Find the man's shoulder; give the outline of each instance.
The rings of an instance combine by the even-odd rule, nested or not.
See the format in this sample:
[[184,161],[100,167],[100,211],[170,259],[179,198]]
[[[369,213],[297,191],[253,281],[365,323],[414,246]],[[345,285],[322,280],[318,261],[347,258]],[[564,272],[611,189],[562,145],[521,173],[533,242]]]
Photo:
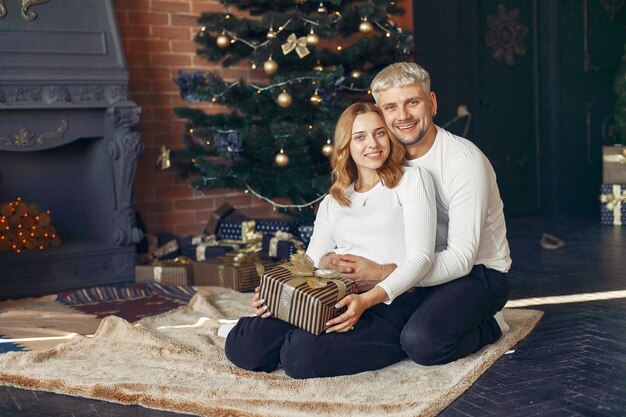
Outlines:
[[454,155],[457,155],[465,153],[468,155],[474,154],[479,155],[483,155],[482,151],[470,140],[456,135],[438,126],[437,127],[437,134],[436,141],[440,141],[440,145],[444,148],[445,151],[450,152]]

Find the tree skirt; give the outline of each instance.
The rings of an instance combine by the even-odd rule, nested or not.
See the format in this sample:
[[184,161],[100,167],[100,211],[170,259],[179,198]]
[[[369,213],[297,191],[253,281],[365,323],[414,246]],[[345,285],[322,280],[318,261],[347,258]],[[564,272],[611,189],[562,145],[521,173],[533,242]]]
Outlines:
[[216,335],[221,324],[251,313],[249,305],[250,295],[214,287],[201,289],[187,305],[157,316],[145,318],[133,324],[117,316],[103,318],[93,337],[76,336],[68,343],[58,345],[53,349],[35,352],[9,352],[0,355],[0,384],[27,389],[47,391],[126,404],[137,404],[145,407],[204,416],[377,416],[434,416],[460,395],[496,360],[530,332],[542,315],[541,311],[524,309],[505,309],[504,315],[511,328],[499,341],[466,358],[444,365],[425,367],[406,360],[381,370],[340,377],[294,380],[278,370],[270,374],[249,372],[233,367],[223,354],[224,339]]

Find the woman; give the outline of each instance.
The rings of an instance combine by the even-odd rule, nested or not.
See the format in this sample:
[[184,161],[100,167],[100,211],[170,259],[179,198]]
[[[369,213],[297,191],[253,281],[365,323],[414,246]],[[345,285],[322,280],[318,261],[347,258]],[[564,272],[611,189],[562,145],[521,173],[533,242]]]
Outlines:
[[382,113],[373,103],[357,103],[348,107],[339,118],[334,137],[335,150],[331,160],[333,180],[329,195],[321,202],[307,252],[317,266],[328,267],[319,261],[329,262],[345,253],[359,255],[384,265],[388,276],[371,289],[363,293],[346,296],[336,304],[337,309],[347,306],[347,311],[329,322],[327,332],[316,336],[285,322],[272,318],[263,300],[258,300],[258,288],[252,302],[257,317],[241,318],[228,335],[225,348],[226,355],[235,365],[248,370],[271,372],[281,364],[286,374],[295,378],[305,378],[344,375],[382,368],[406,357],[400,345],[400,334],[405,323],[419,304],[418,298],[406,294],[429,270],[434,258],[436,218],[434,186],[428,174],[420,168],[403,167],[404,148],[386,128]]

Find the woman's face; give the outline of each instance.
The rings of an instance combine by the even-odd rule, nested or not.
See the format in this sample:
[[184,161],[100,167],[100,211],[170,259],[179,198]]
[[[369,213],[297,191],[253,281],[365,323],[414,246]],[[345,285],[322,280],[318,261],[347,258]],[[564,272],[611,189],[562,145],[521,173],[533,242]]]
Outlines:
[[390,154],[390,139],[383,119],[376,112],[370,112],[357,115],[353,123],[351,138],[349,146],[350,154],[356,165],[359,173],[363,170],[376,170],[382,166]]

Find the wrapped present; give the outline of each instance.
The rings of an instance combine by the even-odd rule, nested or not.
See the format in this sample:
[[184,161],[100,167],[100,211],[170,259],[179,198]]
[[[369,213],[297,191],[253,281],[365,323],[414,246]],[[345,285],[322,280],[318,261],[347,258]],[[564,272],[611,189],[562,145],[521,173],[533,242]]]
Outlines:
[[626,184],[626,146],[622,145],[616,145],[612,146],[603,146],[602,151],[603,156],[602,161],[602,173],[603,171],[602,180],[603,184]]
[[282,260],[287,260],[290,256],[298,251],[302,251],[303,249],[302,243],[294,238],[293,234],[287,232],[279,231],[273,235],[269,234],[264,234],[263,238],[262,247],[263,252],[274,258]]
[[197,235],[195,236],[188,236],[182,239],[181,240],[181,252],[182,256],[198,261],[202,261],[207,259],[211,259],[219,256],[223,256],[234,249],[239,249],[237,244],[226,245],[216,240],[215,235]]
[[623,222],[626,222],[626,185],[616,184],[602,184],[600,199],[601,203],[600,210],[601,224],[614,225],[622,225]]
[[302,242],[304,250],[305,249],[307,248],[313,233],[313,225],[311,224],[306,224],[306,223],[299,226],[298,226],[296,235],[298,239]]
[[153,281],[169,285],[175,285],[186,286],[193,285],[193,268],[190,258],[179,257],[172,260],[157,261],[150,265],[137,265],[135,269],[135,282]]
[[235,254],[231,252],[225,256],[193,263],[194,279],[195,285],[201,285],[218,286],[232,289],[243,292],[252,291],[260,284],[260,278],[264,271],[276,265],[275,261],[260,253],[246,253],[240,252]]
[[265,300],[274,317],[294,325],[317,335],[325,331],[327,322],[345,311],[345,308],[339,309],[334,307],[337,302],[347,295],[355,292],[355,285],[353,281],[339,277],[339,271],[333,270],[315,270],[312,259],[304,253],[293,254],[289,263],[279,265],[262,275],[260,286],[260,298]]
[[141,265],[148,264],[156,260],[174,259],[180,255],[180,245],[176,236],[171,234],[163,233],[161,234],[145,234],[143,239],[137,247],[138,252],[137,259],[137,263]]
[[218,233],[218,230],[222,221],[229,218],[238,219],[240,220],[248,218],[246,216],[239,212],[228,203],[223,203],[210,217],[205,228],[205,234],[210,235],[214,235]]
[[301,220],[285,219],[257,219],[253,220],[247,219],[227,219],[222,221],[219,228],[218,235],[221,239],[234,240],[246,240],[248,233],[273,234],[278,231],[282,231],[294,234],[297,232],[297,228],[302,222]]
[[257,220],[246,220],[236,219],[234,220],[228,219],[221,222],[218,232],[220,239],[235,242],[247,243],[251,241],[262,241],[262,234],[256,231]]

